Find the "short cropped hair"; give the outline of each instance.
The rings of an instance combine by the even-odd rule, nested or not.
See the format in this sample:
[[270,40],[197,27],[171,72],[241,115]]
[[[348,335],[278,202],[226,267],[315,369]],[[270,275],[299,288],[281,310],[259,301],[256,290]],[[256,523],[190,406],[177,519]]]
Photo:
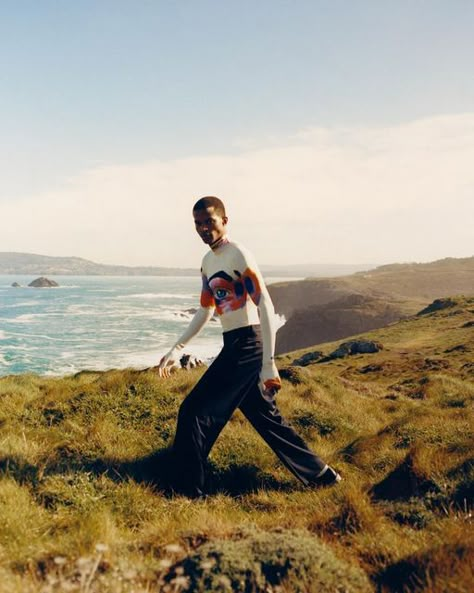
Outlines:
[[226,214],[224,203],[218,198],[213,196],[207,196],[198,200],[195,204],[193,208],[193,212],[197,210],[203,210],[209,207],[213,207],[218,214],[223,217],[227,215]]

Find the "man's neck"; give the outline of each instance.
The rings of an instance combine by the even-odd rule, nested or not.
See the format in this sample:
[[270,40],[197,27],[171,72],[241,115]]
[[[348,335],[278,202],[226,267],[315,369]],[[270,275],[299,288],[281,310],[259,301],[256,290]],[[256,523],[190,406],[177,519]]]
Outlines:
[[215,251],[224,245],[230,242],[226,235],[224,235],[211,244],[210,247],[212,251]]

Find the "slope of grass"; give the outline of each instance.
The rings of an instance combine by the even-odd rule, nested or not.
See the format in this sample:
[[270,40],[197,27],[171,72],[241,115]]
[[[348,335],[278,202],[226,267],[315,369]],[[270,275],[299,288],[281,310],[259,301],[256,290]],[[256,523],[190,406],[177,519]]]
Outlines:
[[[282,411],[317,452],[340,470],[345,481],[330,490],[305,490],[280,464],[239,412],[234,415],[213,450],[209,465],[210,498],[196,502],[170,495],[167,488],[168,457],[166,450],[172,440],[179,403],[203,370],[179,371],[166,382],[151,371],[84,372],[65,378],[46,378],[30,375],[0,378],[0,592],[106,591],[121,592],[211,590],[222,591],[307,591],[468,593],[472,590],[474,558],[472,515],[474,471],[473,445],[474,353],[474,299],[458,297],[450,308],[411,318],[365,335],[384,344],[380,352],[296,368],[290,363],[306,350],[279,357],[278,364],[288,378],[278,398]],[[333,343],[317,347],[328,354],[339,344]]]

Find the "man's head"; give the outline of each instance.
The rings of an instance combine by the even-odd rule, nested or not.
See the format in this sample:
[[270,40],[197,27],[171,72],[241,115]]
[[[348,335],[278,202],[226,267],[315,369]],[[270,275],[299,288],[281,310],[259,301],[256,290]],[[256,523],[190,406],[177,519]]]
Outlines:
[[193,208],[193,214],[196,230],[205,244],[211,245],[215,243],[226,234],[226,227],[228,219],[226,215],[225,207],[222,201],[218,197],[209,196],[204,197],[197,201]]

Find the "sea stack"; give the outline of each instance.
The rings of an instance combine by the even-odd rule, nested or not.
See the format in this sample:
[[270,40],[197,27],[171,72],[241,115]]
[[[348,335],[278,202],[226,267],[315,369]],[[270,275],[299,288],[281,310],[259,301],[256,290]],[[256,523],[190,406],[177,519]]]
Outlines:
[[28,286],[33,287],[37,287],[41,288],[46,287],[58,287],[59,285],[58,283],[45,277],[39,277],[30,283]]
[[16,287],[14,288],[21,287],[21,285],[17,282],[13,282],[11,286],[12,287]]

